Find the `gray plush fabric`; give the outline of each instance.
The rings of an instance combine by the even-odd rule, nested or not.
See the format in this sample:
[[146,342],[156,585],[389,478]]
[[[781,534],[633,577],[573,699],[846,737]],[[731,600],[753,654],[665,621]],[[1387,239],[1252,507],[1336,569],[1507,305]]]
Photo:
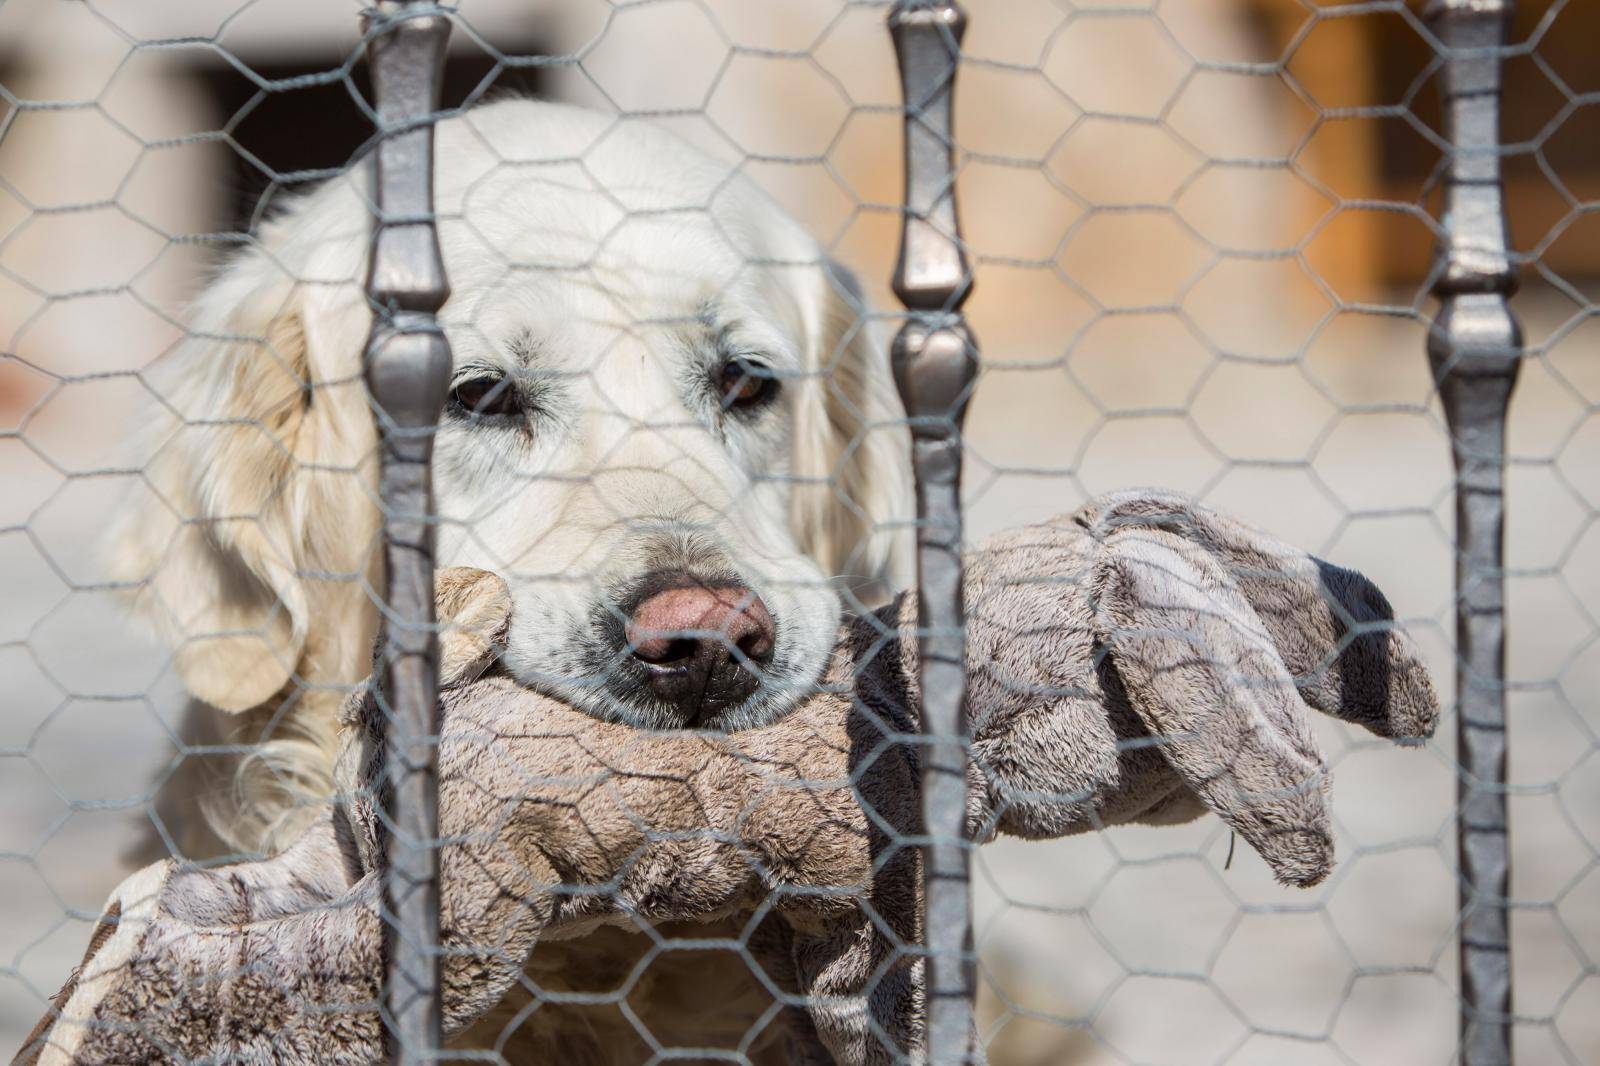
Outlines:
[[[871,1064],[919,1060],[923,1028],[917,851],[896,842],[919,831],[917,749],[899,739],[917,730],[916,605],[912,595],[844,627],[823,690],[775,725],[729,735],[642,732],[591,719],[498,675],[492,650],[510,611],[500,580],[475,570],[440,575],[444,683],[441,779],[445,1024],[461,1042],[491,1047],[514,1015],[530,1033],[539,1027],[514,1011],[538,998],[528,985],[600,968],[619,931],[686,923],[744,938],[749,959],[781,994],[798,997],[750,1053],[752,1061]],[[1174,495],[1130,492],[1097,500],[1072,516],[996,536],[968,559],[971,834],[976,842],[1002,832],[1041,840],[1127,822],[1171,824],[1214,811],[1263,856],[1285,885],[1313,885],[1333,866],[1325,764],[1308,728],[1307,706],[1400,741],[1428,736],[1439,713],[1432,685],[1378,590],[1365,580]],[[370,696],[349,704],[342,800],[290,851],[266,861],[206,870],[162,862],[131,876],[113,895],[80,969],[59,994],[19,1062],[129,1063],[181,1060],[367,1064],[385,1056],[377,1005],[382,957],[377,895],[383,831],[372,800],[384,771],[372,741],[376,709]],[[610,1062],[617,1049],[593,1028],[529,1043],[525,1061]],[[684,985],[715,995],[713,968],[686,961],[650,993],[680,1025]]]

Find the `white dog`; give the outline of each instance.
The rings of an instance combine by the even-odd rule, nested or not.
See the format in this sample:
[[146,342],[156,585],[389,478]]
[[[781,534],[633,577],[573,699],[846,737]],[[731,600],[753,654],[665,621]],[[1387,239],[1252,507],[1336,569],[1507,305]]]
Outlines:
[[[566,106],[509,99],[439,124],[436,158],[441,244],[453,294],[440,315],[455,358],[434,464],[441,566],[472,565],[507,575],[516,597],[507,661],[518,676],[595,714],[653,727],[744,727],[780,714],[821,675],[845,597],[903,578],[908,487],[902,415],[889,372],[849,279],[804,232],[746,179],[657,128]],[[363,294],[371,216],[364,170],[299,198],[223,269],[197,301],[189,335],[159,379],[144,490],[111,537],[113,571],[137,590],[138,609],[174,644],[176,670],[199,701],[238,715],[234,740],[252,748],[230,803],[212,806],[214,826],[233,847],[271,849],[284,843],[327,789],[340,692],[367,673],[380,587],[375,429],[360,369],[372,316]]]

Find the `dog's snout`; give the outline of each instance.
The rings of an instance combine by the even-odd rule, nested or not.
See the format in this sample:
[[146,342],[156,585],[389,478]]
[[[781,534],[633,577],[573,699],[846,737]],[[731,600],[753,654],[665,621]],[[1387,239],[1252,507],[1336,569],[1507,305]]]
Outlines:
[[673,588],[651,596],[638,606],[628,624],[628,637],[636,657],[653,664],[668,663],[699,654],[698,649],[717,644],[727,650],[735,648],[754,661],[769,656],[773,646],[773,626],[769,612],[761,599],[748,589],[738,586]]
[[707,585],[684,575],[658,575],[649,583],[662,590],[644,597],[629,614],[624,632],[633,658],[645,669],[647,686],[655,697],[674,708],[685,725],[699,725],[746,700],[760,685],[759,669],[770,663],[775,647],[775,626],[766,605],[752,589],[736,584]]

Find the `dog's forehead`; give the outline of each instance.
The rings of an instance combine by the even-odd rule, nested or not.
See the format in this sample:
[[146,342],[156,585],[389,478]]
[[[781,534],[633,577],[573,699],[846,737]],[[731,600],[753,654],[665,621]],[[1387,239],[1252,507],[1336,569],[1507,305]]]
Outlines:
[[759,268],[731,276],[701,273],[683,265],[659,262],[637,271],[614,271],[592,267],[573,270],[513,271],[480,288],[458,285],[442,316],[454,338],[457,363],[488,361],[551,370],[585,371],[600,358],[650,356],[649,362],[664,370],[739,356],[757,355],[780,368],[798,367],[802,324],[793,296]]
[[783,364],[814,328],[814,282],[803,277],[824,259],[815,242],[744,174],[648,124],[608,121],[560,107],[530,105],[493,111],[470,129],[460,123],[441,128],[439,163],[441,243],[455,295],[445,309],[447,324],[479,333],[487,344],[502,350],[518,337],[519,349],[555,365],[642,340],[670,357],[705,335],[733,330],[741,345]]
[[601,167],[596,159],[563,160],[532,167],[511,165],[489,170],[467,183],[442,173],[439,212],[444,240],[476,255],[511,265],[575,267],[607,259],[620,267],[630,263],[658,261],[662,250],[678,245],[681,256],[712,257],[699,269],[765,259],[792,259],[814,249],[809,235],[746,175],[706,165],[698,155],[686,160],[662,144],[651,142],[657,157]]
[[640,275],[640,287],[669,281],[675,273],[727,282],[752,264],[815,260],[820,254],[812,238],[749,178],[656,131],[634,129],[634,136],[614,137],[581,158],[548,160],[537,165],[507,164],[485,170],[441,153],[440,200],[441,238],[453,282],[510,270],[594,269],[621,275]]

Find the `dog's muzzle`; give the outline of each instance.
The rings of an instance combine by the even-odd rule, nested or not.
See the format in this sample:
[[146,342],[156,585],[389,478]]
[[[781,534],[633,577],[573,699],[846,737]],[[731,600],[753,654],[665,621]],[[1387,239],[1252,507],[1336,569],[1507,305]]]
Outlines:
[[714,721],[751,697],[761,685],[761,672],[771,663],[776,646],[776,626],[765,604],[753,590],[738,584],[702,582],[686,572],[650,574],[635,602],[626,611],[624,634],[628,652],[644,673],[645,687],[662,704],[672,709],[682,726],[692,728]]

